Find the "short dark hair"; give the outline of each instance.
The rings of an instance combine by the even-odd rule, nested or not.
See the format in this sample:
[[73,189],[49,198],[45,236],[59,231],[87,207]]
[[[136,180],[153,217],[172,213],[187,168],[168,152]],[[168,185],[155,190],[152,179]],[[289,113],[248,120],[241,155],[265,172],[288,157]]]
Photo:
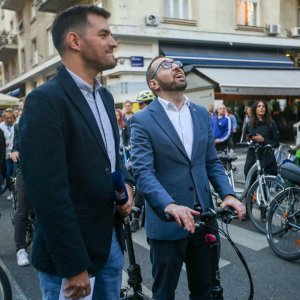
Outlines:
[[73,31],[77,33],[78,35],[82,36],[86,28],[89,24],[88,15],[93,14],[99,15],[106,19],[110,18],[110,13],[104,9],[96,6],[90,5],[92,6],[77,5],[79,6],[74,6],[67,9],[57,15],[52,25],[52,33],[53,43],[55,47],[60,55],[64,52],[66,44],[65,42],[65,38],[68,32]]
[[154,57],[150,63],[147,69],[146,74],[146,81],[149,87],[149,82],[152,78],[154,74],[154,68],[152,68],[152,64],[158,59],[165,57],[164,55],[159,55],[155,57]]

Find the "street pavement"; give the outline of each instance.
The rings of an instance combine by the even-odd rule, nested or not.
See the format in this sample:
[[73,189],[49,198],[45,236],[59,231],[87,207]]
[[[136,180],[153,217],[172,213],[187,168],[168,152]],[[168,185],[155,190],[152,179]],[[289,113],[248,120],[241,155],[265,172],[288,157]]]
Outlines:
[[[250,221],[233,221],[229,226],[229,232],[233,241],[235,242],[245,258],[251,272],[254,284],[254,299],[262,300],[300,300],[299,272],[300,268],[300,261],[290,262],[281,260],[274,255],[268,246],[267,240],[263,234],[257,232]],[[6,194],[0,197],[0,210],[2,213],[0,220],[0,264],[8,272],[13,289],[14,299],[18,300],[37,300],[41,299],[36,272],[32,266],[20,268],[16,265],[15,252],[13,238],[13,227],[10,220],[10,202],[6,200]],[[224,289],[224,299],[233,300],[241,300],[248,299],[249,291],[249,284],[246,273],[239,259],[226,239],[222,238],[221,241],[222,245],[220,266],[222,285]],[[150,292],[152,283],[151,272],[151,266],[149,256],[149,249],[143,229],[139,229],[133,236],[136,258],[137,261],[141,266],[143,281],[143,291],[150,296]],[[183,267],[176,293],[176,300],[188,300],[188,290],[185,267]],[[243,175],[243,167],[245,159],[245,154],[244,150],[235,150],[238,156],[238,160],[233,164],[240,170],[236,176],[236,181],[239,182],[238,187],[242,188],[244,180]],[[123,277],[124,285],[126,285],[126,279],[127,275],[126,270],[128,263],[127,260],[124,268]]]

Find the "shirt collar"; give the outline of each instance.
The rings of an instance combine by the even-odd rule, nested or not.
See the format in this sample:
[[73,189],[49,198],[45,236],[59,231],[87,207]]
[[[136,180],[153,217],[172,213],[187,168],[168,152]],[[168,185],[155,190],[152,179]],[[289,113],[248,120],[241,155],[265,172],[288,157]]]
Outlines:
[[[161,98],[162,97],[157,97],[158,100],[164,108],[164,109],[169,110],[178,111],[178,110],[174,103],[171,102]],[[184,102],[183,106],[186,105],[189,107],[191,102],[190,101],[184,94]]]
[[86,92],[91,93],[95,90],[97,93],[102,86],[100,82],[95,77],[95,87],[92,86],[85,81],[77,75],[71,71],[67,68],[66,69],[69,73],[75,82],[79,89]]

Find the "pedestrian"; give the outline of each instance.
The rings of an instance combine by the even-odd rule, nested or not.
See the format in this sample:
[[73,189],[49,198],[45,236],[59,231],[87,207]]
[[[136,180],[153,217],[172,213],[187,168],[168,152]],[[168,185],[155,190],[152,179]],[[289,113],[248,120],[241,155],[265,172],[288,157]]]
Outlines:
[[[32,263],[38,272],[43,299],[58,299],[61,285],[64,291],[65,297],[75,299],[91,294],[91,287],[89,277],[96,277],[92,299],[119,299],[123,262],[124,258],[121,244],[120,217],[130,214],[132,203],[132,180],[119,156],[119,136],[115,113],[113,97],[100,83],[96,78],[97,73],[117,66],[113,53],[117,45],[108,26],[109,11],[96,6],[74,6],[57,15],[52,25],[53,43],[61,57],[63,65],[53,79],[35,89],[27,96],[23,114],[19,124],[19,147],[25,187],[37,218],[32,254]],[[123,206],[117,205],[113,181],[115,171],[121,172],[125,179],[128,196],[128,201]]]
[[129,137],[128,137],[122,112],[120,109],[115,109],[115,111],[118,127],[120,139],[119,144],[121,158],[125,161],[124,162],[125,164],[126,160],[125,158],[127,157],[125,146],[128,145],[129,141]]
[[214,105],[210,104],[209,103],[208,107],[207,107],[210,118],[212,119],[216,114],[215,115]]
[[224,114],[230,118],[231,126],[231,134],[228,141],[228,146],[229,150],[233,152],[233,151],[235,136],[237,134],[238,126],[237,121],[235,116],[232,112],[230,108],[231,107],[226,107],[226,113]]
[[2,193],[6,181],[5,176],[6,178],[6,163],[5,159],[6,151],[6,144],[5,137],[4,133],[2,129],[0,129],[0,193]]
[[14,134],[13,147],[10,155],[10,159],[12,160],[16,167],[16,189],[17,195],[16,212],[14,218],[14,237],[16,249],[17,264],[22,267],[30,265],[30,262],[28,256],[26,238],[28,219],[31,208],[30,202],[29,201],[25,190],[23,177],[21,168],[20,164],[19,145],[18,122],[21,116],[24,104],[23,101],[19,103],[17,123],[14,126]]
[[[124,113],[123,116],[124,126],[126,133],[127,140],[125,144],[125,147],[130,147],[130,121],[132,116],[134,115],[133,110],[133,104],[131,101],[127,100],[123,103],[123,109]],[[128,155],[130,154],[130,151],[127,151]]]
[[227,151],[228,143],[229,143],[232,132],[231,128],[232,128],[230,119],[226,114],[226,108],[224,104],[219,104],[217,110],[217,114],[211,121],[212,129],[215,140],[215,146],[218,152],[219,151]]
[[13,146],[14,132],[14,124],[16,120],[16,117],[13,110],[14,109],[9,108],[5,109],[2,115],[3,119],[3,121],[0,125],[0,129],[3,131],[5,139],[6,147],[5,161],[6,169],[6,176],[5,174],[6,184],[9,191],[9,195],[7,196],[7,200],[12,200],[12,196],[11,192],[12,190],[11,185],[11,181],[10,179],[14,172],[15,168],[14,164],[10,158],[11,151]]
[[[194,217],[200,214],[193,208],[200,207],[204,209],[213,207],[209,185],[209,179],[223,200],[221,207],[232,206],[237,210],[240,220],[246,212],[243,204],[237,200],[225,174],[223,166],[217,158],[209,116],[205,107],[196,105],[189,100],[183,93],[187,86],[185,75],[182,69],[182,63],[163,56],[158,56],[151,61],[146,73],[146,79],[150,88],[157,98],[141,112],[132,117],[131,127],[133,168],[133,173],[137,183],[137,187],[145,199],[145,226],[147,238],[150,245],[150,257],[152,265],[152,273],[154,281],[152,286],[153,298],[157,300],[174,299],[177,285],[183,262],[185,262],[190,293],[190,299],[211,299],[209,246],[204,245],[204,236],[206,229],[201,227],[195,230]],[[176,222],[164,222],[164,216],[165,212],[173,216]]]
[[245,114],[242,127],[242,132],[240,140],[241,143],[246,139],[245,132],[246,125],[249,121],[251,117],[252,113],[252,106],[247,106],[245,110]]
[[[279,133],[276,124],[272,119],[269,112],[266,102],[262,100],[258,100],[253,104],[252,108],[252,112],[253,112],[249,121],[245,127],[245,135],[247,140],[263,145],[269,144],[273,147],[279,147]],[[277,175],[277,165],[273,150],[267,150],[263,149],[258,153],[263,167],[267,174],[273,175]],[[250,169],[256,160],[254,149],[250,148],[247,153],[244,169],[245,178],[246,177]]]
[[[134,200],[134,206],[139,209],[138,211],[133,213],[132,215],[132,219],[130,225],[131,232],[136,232],[140,227],[140,223],[139,219],[142,214],[142,227],[144,224],[144,200],[141,194],[137,188]],[[139,105],[139,109],[142,110],[146,108],[153,100],[155,97],[151,90],[143,90],[138,93],[136,100],[137,101]]]
[[155,95],[151,92],[153,91],[147,90],[142,90],[144,91],[140,91],[137,96],[136,99],[137,102],[139,107],[139,110],[142,110],[150,104],[155,97]]

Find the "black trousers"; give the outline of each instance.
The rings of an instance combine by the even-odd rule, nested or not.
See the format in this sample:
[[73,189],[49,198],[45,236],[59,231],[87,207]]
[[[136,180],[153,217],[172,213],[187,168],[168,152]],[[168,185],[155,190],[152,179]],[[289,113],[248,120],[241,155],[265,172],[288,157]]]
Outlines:
[[[173,241],[165,241],[148,239],[150,246],[150,257],[152,265],[152,275],[154,280],[152,288],[153,298],[157,300],[171,300],[175,299],[175,292],[178,282],[183,262],[185,262],[189,289],[190,293],[189,298],[192,300],[201,300],[212,299],[211,292],[211,271],[210,260],[211,256],[209,247],[205,244],[204,237],[208,230],[203,226],[197,228],[195,233],[190,235],[185,239]],[[220,237],[217,235],[218,241]]]
[[15,219],[14,237],[15,241],[16,249],[17,251],[22,248],[26,249],[26,234],[28,221],[28,217],[31,209],[31,206],[28,200],[27,196],[25,192],[25,188],[24,184],[23,177],[20,173],[17,172],[16,178],[17,200],[17,205]]

